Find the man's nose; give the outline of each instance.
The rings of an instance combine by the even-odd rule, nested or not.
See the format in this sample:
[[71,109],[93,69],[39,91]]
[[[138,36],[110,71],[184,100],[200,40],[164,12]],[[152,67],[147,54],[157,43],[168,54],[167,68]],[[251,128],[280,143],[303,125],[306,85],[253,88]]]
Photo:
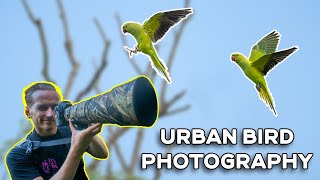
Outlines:
[[54,115],[54,111],[50,106],[46,112],[46,116],[51,117],[55,116]]

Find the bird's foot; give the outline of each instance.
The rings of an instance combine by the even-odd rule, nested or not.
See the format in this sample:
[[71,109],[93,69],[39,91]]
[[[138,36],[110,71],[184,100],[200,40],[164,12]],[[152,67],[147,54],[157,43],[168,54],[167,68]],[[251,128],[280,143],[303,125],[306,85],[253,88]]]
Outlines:
[[140,51],[139,50],[137,46],[136,45],[135,49],[132,49],[126,46],[124,47],[126,51],[127,50],[129,54],[130,59],[131,59],[133,55],[131,54],[138,54],[136,53]]
[[135,55],[137,52],[140,52],[140,50],[136,44],[134,52]]

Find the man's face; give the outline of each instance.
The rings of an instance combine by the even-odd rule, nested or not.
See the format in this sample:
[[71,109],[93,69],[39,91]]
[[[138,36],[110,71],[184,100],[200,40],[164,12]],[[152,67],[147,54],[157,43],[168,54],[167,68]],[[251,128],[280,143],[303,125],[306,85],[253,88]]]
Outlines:
[[27,116],[31,118],[34,124],[36,130],[39,135],[43,136],[47,136],[55,134],[56,132],[57,127],[55,122],[54,113],[54,108],[60,101],[59,95],[54,91],[50,90],[36,90],[32,95],[32,103],[28,108],[27,106],[25,111]]

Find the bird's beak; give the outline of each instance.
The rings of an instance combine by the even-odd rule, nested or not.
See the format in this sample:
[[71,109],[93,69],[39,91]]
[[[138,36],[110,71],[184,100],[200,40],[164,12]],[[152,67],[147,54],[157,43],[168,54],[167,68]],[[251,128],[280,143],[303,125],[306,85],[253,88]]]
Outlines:
[[235,61],[235,60],[234,56],[231,56],[231,60],[234,61]]
[[122,30],[124,34],[127,33],[126,29],[124,28],[122,28]]

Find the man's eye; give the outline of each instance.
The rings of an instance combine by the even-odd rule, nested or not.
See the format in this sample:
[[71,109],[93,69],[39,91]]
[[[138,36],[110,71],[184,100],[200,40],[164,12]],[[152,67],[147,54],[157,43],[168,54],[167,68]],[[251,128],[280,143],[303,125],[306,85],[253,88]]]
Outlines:
[[38,111],[46,111],[47,110],[49,106],[43,105],[39,106],[37,108]]
[[52,104],[54,105],[49,106],[51,105],[40,105],[35,108],[39,111],[47,111],[49,108],[50,106],[53,111],[57,105],[58,104]]

